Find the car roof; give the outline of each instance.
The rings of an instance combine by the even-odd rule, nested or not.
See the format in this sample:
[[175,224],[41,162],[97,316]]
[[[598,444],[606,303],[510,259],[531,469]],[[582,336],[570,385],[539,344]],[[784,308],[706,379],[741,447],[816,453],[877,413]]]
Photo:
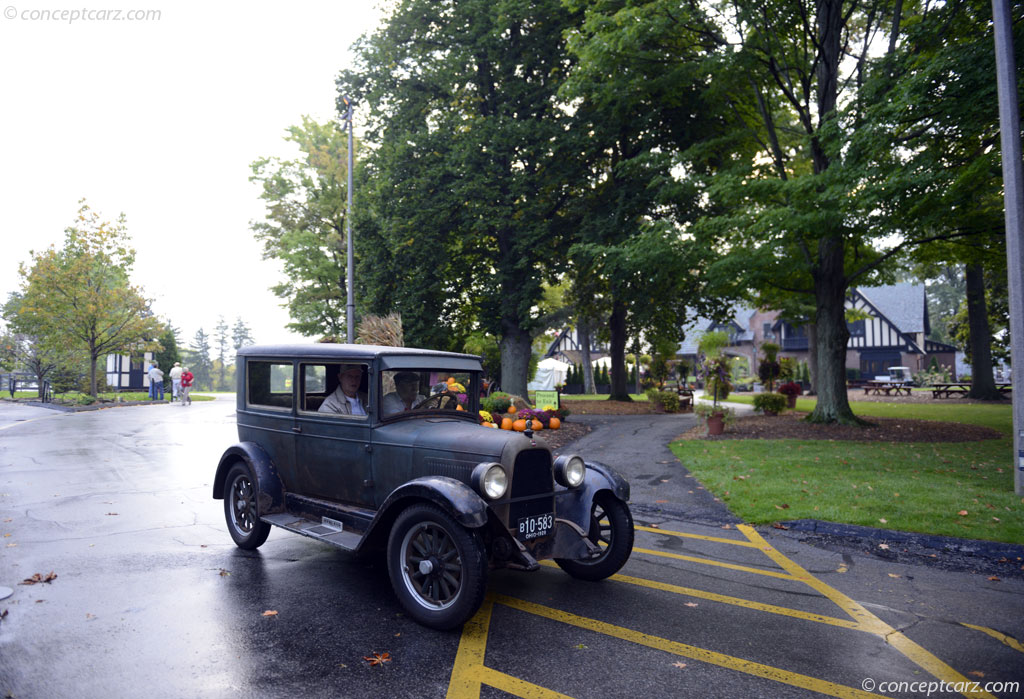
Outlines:
[[304,357],[343,360],[355,359],[370,360],[380,357],[406,357],[419,359],[440,358],[471,360],[479,361],[479,357],[474,355],[414,348],[356,344],[320,343],[302,344],[251,345],[237,350],[238,356],[277,356]]

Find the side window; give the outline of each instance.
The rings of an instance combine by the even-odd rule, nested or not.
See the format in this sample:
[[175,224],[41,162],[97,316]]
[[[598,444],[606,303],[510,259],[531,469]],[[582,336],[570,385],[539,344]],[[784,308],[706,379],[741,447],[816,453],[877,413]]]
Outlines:
[[301,364],[300,369],[301,384],[300,389],[300,409],[309,412],[317,412],[327,396],[327,367],[322,364]]
[[279,363],[264,361],[251,361],[247,362],[247,384],[248,404],[290,410],[293,404],[292,377],[292,365],[288,363]]
[[369,398],[369,365],[361,362],[345,363],[301,364],[299,369],[303,384],[301,388],[300,407],[302,411],[355,419],[365,419],[370,412]]

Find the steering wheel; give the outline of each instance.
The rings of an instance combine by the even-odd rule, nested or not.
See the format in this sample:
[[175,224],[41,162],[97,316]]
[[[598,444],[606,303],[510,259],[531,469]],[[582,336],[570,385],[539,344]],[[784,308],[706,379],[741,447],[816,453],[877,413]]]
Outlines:
[[[446,390],[428,397],[412,408],[414,410],[424,409],[434,407],[441,409],[455,409],[459,402],[456,394]],[[429,405],[436,401],[436,406]]]

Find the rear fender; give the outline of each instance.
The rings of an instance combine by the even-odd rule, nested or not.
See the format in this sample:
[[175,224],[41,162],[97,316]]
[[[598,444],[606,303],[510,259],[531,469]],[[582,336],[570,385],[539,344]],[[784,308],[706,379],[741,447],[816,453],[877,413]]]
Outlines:
[[272,461],[263,449],[254,442],[242,442],[229,447],[222,456],[218,465],[213,486],[213,499],[223,499],[225,483],[228,472],[234,463],[241,461],[248,465],[257,481],[258,497],[257,505],[259,515],[264,515],[284,512],[285,508],[283,488],[280,478]]
[[630,487],[628,482],[612,468],[600,462],[586,461],[586,472],[584,484],[578,488],[561,490],[557,493],[556,506],[556,517],[575,523],[587,534],[589,534],[591,509],[594,498],[600,491],[608,491],[621,501],[628,502],[630,495]]

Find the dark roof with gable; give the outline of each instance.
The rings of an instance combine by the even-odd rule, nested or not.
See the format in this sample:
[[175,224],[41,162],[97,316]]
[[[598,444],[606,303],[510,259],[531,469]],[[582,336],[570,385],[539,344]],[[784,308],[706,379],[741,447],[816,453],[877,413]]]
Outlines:
[[925,314],[925,288],[923,284],[902,283],[894,285],[874,287],[858,287],[857,291],[873,305],[903,333],[918,333],[926,331]]
[[[713,320],[702,317],[698,317],[684,325],[685,339],[680,344],[677,354],[682,355],[698,355],[698,345],[700,338],[716,324]],[[757,311],[749,307],[742,306],[737,308],[727,322],[733,323],[741,329],[736,334],[737,341],[752,341],[754,337],[750,327],[750,317]]]

